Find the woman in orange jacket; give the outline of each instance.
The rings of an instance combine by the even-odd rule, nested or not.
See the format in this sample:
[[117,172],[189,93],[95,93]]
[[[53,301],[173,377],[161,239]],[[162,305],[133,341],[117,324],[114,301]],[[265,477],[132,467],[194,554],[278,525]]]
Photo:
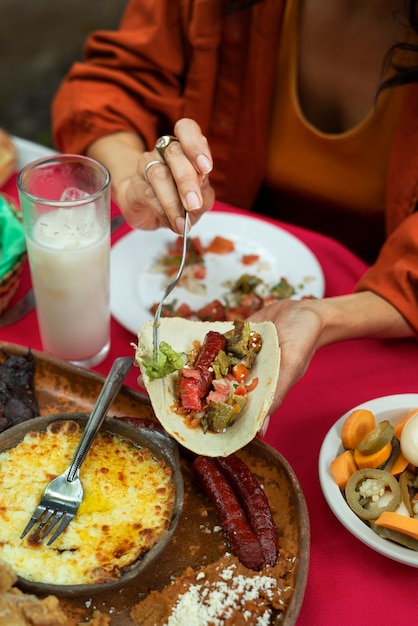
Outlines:
[[[320,300],[284,301],[258,313],[254,319],[271,318],[276,324],[282,349],[281,377],[272,410],[276,409],[291,386],[302,376],[317,348],[330,343],[360,337],[410,337],[418,334],[418,215],[416,209],[418,187],[418,10],[416,0],[152,0],[130,0],[118,31],[94,33],[86,42],[84,62],[74,64],[54,100],[52,112],[56,146],[63,151],[85,153],[103,162],[111,172],[114,197],[131,226],[148,229],[166,226],[182,233],[184,206],[194,222],[211,207],[215,198],[245,208],[260,211],[331,234],[373,263],[350,295]],[[160,136],[166,137],[167,147],[158,151],[154,145]]]

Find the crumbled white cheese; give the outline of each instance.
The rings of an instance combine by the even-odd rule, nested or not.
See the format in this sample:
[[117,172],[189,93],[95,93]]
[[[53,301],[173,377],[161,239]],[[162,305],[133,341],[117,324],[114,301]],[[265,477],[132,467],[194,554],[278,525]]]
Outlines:
[[[273,596],[273,591],[277,586],[277,582],[274,578],[262,575],[251,577],[240,575],[234,577],[232,567],[228,567],[222,572],[221,576],[226,582],[221,581],[210,583],[206,581],[202,584],[191,585],[187,591],[179,597],[165,626],[210,626],[222,626],[226,615],[231,615],[233,610],[241,610],[246,602],[256,600],[262,590],[270,600]],[[257,626],[266,626],[270,623],[271,611],[267,609],[257,620]]]

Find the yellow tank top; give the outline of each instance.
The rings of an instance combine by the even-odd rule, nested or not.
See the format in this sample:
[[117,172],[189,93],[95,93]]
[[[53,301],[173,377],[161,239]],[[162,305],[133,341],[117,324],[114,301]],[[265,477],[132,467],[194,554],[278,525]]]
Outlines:
[[277,83],[266,176],[267,185],[288,195],[295,195],[313,199],[316,205],[323,203],[352,213],[374,215],[384,212],[385,200],[386,176],[391,142],[402,103],[404,89],[400,88],[388,90],[381,95],[375,108],[356,126],[349,131],[338,134],[328,134],[320,131],[306,120],[299,105],[297,89],[297,64],[298,0],[288,0],[285,15],[279,52],[277,74],[280,79]]

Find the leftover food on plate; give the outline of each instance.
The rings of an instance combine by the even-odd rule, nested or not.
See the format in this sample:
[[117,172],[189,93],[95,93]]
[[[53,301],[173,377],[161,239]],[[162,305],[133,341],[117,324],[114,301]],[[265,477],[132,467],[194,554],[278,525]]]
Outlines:
[[81,436],[82,428],[78,422],[69,419],[53,421],[45,430],[32,430],[17,445],[0,453],[0,487],[2,494],[2,507],[0,517],[0,558],[11,564],[19,576],[28,581],[57,585],[75,585],[105,583],[117,580],[147,553],[167,531],[173,514],[175,495],[172,467],[161,459],[155,459],[149,450],[111,432],[103,431],[97,435],[87,456],[81,471],[84,499],[74,519],[61,536],[50,546],[33,542],[27,537],[20,540],[20,535],[40,499],[46,485],[67,468]]
[[[293,286],[285,277],[277,277],[275,284],[270,284],[260,276],[264,260],[257,254],[245,254],[230,262],[234,265],[238,262],[242,267],[242,274],[234,280],[221,280],[223,295],[211,300],[209,295],[205,303],[193,308],[190,304],[174,299],[163,304],[161,315],[165,317],[176,317],[204,321],[231,321],[237,318],[246,319],[255,312],[276,301],[290,298],[299,292],[300,285]],[[206,262],[208,254],[227,255],[235,250],[234,242],[218,235],[213,238],[205,248],[200,237],[188,238],[186,262],[180,279],[177,286],[182,287],[192,294],[205,297],[208,292],[206,284]],[[153,273],[165,273],[168,283],[178,273],[182,255],[183,240],[179,236],[173,243],[169,243],[166,251],[149,270]],[[153,316],[159,304],[155,302],[149,310]],[[314,296],[304,295],[305,298]]]
[[384,538],[418,552],[418,457],[417,453],[418,433],[418,407],[406,412],[392,423],[389,419],[376,420],[373,411],[366,409],[355,409],[344,420],[341,431],[341,442],[343,449],[331,462],[330,467],[331,474],[351,510],[376,533]]
[[272,322],[252,323],[238,319],[233,322],[200,322],[175,318],[164,318],[159,321],[159,330],[161,341],[158,354],[154,355],[153,342],[154,321],[148,322],[139,328],[136,350],[136,361],[141,369],[142,377],[156,415],[166,431],[180,443],[197,454],[212,456],[226,456],[243,447],[252,440],[260,429],[272,402],[279,374],[280,350],[275,326]]
[[[301,240],[271,221],[250,214],[216,210],[208,212],[194,225],[187,241],[195,248],[190,257],[194,262],[185,268],[180,283],[165,302],[163,317],[178,317],[207,321],[219,321],[248,318],[250,313],[278,299],[322,298],[325,291],[325,281],[322,269],[315,255]],[[183,242],[169,228],[152,231],[132,230],[116,242],[111,252],[110,290],[112,316],[135,335],[140,326],[154,316],[155,304],[160,302],[161,295],[177,270]],[[141,249],[141,261],[140,265],[130,262]]]

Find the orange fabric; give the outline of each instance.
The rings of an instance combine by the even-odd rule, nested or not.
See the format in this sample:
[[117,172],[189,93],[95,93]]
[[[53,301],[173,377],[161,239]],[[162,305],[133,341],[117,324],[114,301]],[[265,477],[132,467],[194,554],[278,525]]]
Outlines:
[[354,128],[341,134],[328,134],[320,131],[307,121],[300,107],[297,90],[298,58],[298,0],[291,0],[286,7],[283,32],[279,48],[276,89],[268,156],[266,180],[270,187],[282,190],[289,196],[301,196],[317,206],[324,202],[336,211],[342,209],[350,213],[375,214],[384,212],[388,163],[391,143],[403,102],[405,89],[386,90],[378,100],[377,106]]
[[[224,17],[224,0],[130,0],[118,32],[99,32],[90,37],[85,48],[86,62],[74,64],[53,102],[53,129],[57,147],[63,151],[83,153],[91,142],[106,134],[122,130],[130,130],[141,134],[150,149],[159,135],[171,132],[175,121],[182,116],[193,117],[201,126],[209,141],[214,157],[215,167],[211,177],[218,199],[243,208],[251,208],[265,173],[277,55],[285,0],[264,0]],[[408,88],[391,150],[386,201],[386,221],[390,235],[415,208],[418,193],[418,84]],[[393,303],[397,284],[396,304],[418,333],[418,290],[403,292],[406,276],[409,285],[416,285],[418,274],[418,232],[404,227],[388,238],[384,253],[376,265],[383,278],[378,278],[373,268],[359,282],[358,289],[371,289]],[[397,261],[405,257],[402,269]]]

